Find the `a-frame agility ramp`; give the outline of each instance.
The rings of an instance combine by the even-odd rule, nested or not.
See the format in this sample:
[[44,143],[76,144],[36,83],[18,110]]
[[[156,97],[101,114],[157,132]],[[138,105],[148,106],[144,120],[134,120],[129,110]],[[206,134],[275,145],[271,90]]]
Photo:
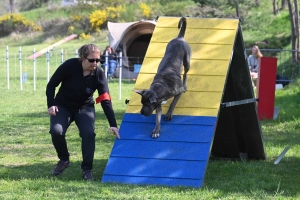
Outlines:
[[[240,24],[238,19],[194,18],[187,18],[187,27],[184,39],[190,44],[192,51],[191,68],[188,74],[188,89],[181,97],[175,108],[172,121],[164,121],[162,115],[160,137],[153,140],[150,135],[155,125],[155,113],[146,118],[140,114],[141,104],[141,97],[133,91],[120,128],[121,139],[116,139],[101,181],[106,182],[176,186],[202,187],[206,170],[210,156],[226,158],[266,159],[261,130],[256,111],[256,100],[254,96],[248,69]],[[179,34],[177,26],[180,18],[172,17],[159,17],[156,27],[154,31],[139,74],[134,89],[149,89],[165,50],[167,43]],[[163,114],[165,113],[171,101],[170,99],[163,107]]]

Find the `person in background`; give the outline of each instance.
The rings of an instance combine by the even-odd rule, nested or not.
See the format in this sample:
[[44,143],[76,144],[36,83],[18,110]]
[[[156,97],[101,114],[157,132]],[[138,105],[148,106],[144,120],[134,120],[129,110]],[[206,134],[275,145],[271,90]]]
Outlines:
[[263,56],[258,46],[256,45],[255,44],[252,48],[252,53],[248,58],[248,64],[250,72],[251,79],[252,81],[252,85],[254,89],[256,88],[255,85],[253,81],[254,78],[255,80],[258,76],[259,66],[259,58],[263,57]]
[[[60,175],[70,164],[70,157],[65,136],[68,128],[74,120],[79,130],[79,136],[81,137],[82,161],[81,165],[82,173],[82,178],[85,180],[94,180],[91,172],[93,165],[95,146],[95,129],[94,125],[95,121],[95,110],[93,97],[93,93],[97,90],[99,95],[96,99],[96,103],[100,103],[110,126],[110,133],[116,135],[116,137],[120,138],[109,92],[107,81],[103,72],[97,65],[100,60],[101,53],[98,47],[94,44],[85,44],[78,50],[79,58],[72,58],[67,60],[58,67],[47,84],[46,91],[48,111],[50,118],[50,131],[52,142],[57,153],[59,160],[55,168],[51,173],[55,176]],[[60,88],[55,96],[56,89],[60,84]]]
[[117,56],[112,47],[111,46],[107,46],[103,53],[101,57],[101,61],[100,61],[105,71],[106,53],[107,51],[108,55],[108,64],[107,62],[108,67],[107,71],[108,77],[108,79],[110,79],[112,78],[116,68],[118,64],[117,61]]

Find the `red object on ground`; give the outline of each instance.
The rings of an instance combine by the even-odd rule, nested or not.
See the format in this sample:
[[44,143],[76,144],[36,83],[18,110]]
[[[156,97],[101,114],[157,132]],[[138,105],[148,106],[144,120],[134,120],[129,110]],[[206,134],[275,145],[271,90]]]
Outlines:
[[258,75],[257,86],[257,95],[259,100],[258,105],[258,109],[257,111],[259,120],[273,119],[274,111],[275,92],[276,80],[276,78],[277,58],[271,57],[263,57],[258,61],[260,62]]

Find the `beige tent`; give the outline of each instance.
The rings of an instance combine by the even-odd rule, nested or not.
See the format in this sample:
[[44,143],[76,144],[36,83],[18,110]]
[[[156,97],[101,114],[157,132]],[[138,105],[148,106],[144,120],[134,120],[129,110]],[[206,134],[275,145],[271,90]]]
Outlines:
[[[156,24],[156,20],[140,20],[142,21],[123,23],[118,23],[108,22],[107,27],[108,25],[109,37],[109,42],[110,46],[112,46],[115,51],[120,51],[122,48],[122,78],[136,78],[138,73],[134,73],[134,67],[142,64],[143,60],[149,44]],[[117,68],[115,75],[116,75],[120,72]]]

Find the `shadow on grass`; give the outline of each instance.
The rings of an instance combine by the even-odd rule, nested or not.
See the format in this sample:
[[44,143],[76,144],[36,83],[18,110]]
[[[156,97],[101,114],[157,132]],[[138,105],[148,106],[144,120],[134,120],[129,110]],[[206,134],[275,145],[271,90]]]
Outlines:
[[281,193],[282,196],[293,196],[297,195],[298,187],[296,174],[300,173],[299,166],[299,159],[296,157],[284,157],[279,164],[275,165],[274,160],[266,161],[226,161],[216,160],[210,161],[207,168],[206,175],[204,182],[204,187],[215,190],[225,191],[229,191],[234,193],[244,191],[244,193],[261,192],[265,193],[269,195],[275,195]]
[[[201,189],[209,191],[220,191],[223,197],[232,195],[233,194],[253,195],[254,194],[263,197],[276,195],[278,191],[281,197],[289,197],[297,195],[298,187],[298,177],[295,173],[299,172],[299,161],[294,156],[287,159],[283,159],[281,163],[275,166],[273,162],[259,161],[238,161],[234,162],[230,161],[210,161],[206,172],[206,176],[202,188],[179,187],[167,187],[159,185],[142,185],[107,183],[101,183],[101,187],[111,188],[112,187],[116,188],[115,186],[124,188],[122,190],[130,192],[130,189],[138,188],[151,189],[167,188],[168,191],[179,192],[189,192]],[[49,180],[53,181],[52,186],[57,181],[69,183],[82,181],[80,165],[81,161],[71,162],[70,167],[65,170],[63,174],[57,177],[52,176],[51,173],[56,163],[52,162],[43,162],[31,165],[10,166],[0,165],[0,179],[7,181],[32,180]],[[107,159],[95,159],[93,173],[95,179],[95,183],[100,183],[104,171],[107,163]],[[78,185],[67,184],[64,187],[75,189],[82,186]],[[258,193],[263,193],[260,195],[256,194]]]
[[[61,175],[56,177],[51,174],[52,170],[56,167],[56,162],[42,162],[37,164],[27,165],[12,166],[0,165],[0,179],[9,180],[33,179],[51,179],[55,180],[58,179],[62,181],[75,181],[82,180],[81,169],[80,164],[81,166],[81,161],[72,161],[71,159],[71,164]],[[92,171],[95,181],[100,181],[103,175],[106,166],[107,160],[102,158],[101,160],[95,159],[93,164],[94,168]]]

